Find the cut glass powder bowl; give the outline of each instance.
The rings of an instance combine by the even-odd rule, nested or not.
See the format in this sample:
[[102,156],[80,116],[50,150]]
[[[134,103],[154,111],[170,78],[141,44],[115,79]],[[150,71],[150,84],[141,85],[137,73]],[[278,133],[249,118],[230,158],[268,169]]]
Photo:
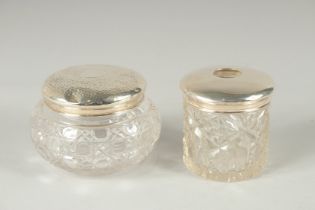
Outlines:
[[184,107],[185,111],[184,130],[184,162],[188,169],[194,173],[209,179],[227,182],[245,180],[260,174],[266,163],[267,159],[269,135],[269,114],[268,109],[273,88],[273,83],[271,78],[266,74],[256,71],[244,69],[223,68],[219,69],[203,69],[192,73],[186,76],[181,82],[181,88],[184,94]]
[[47,160],[53,164],[66,170],[84,174],[97,174],[110,173],[138,163],[145,159],[152,150],[155,143],[159,137],[161,128],[159,114],[152,102],[144,95],[145,89],[145,82],[141,75],[128,69],[102,65],[85,65],[68,68],[55,73],[46,80],[43,89],[43,99],[36,107],[32,115],[32,138],[37,151]]

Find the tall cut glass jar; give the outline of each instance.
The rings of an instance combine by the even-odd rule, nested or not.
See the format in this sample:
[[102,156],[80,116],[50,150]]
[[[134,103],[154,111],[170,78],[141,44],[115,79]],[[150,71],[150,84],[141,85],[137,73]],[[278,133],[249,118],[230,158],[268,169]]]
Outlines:
[[184,107],[185,111],[184,130],[184,162],[188,169],[194,173],[209,179],[228,182],[244,180],[254,177],[260,174],[267,161],[269,134],[269,113],[268,109],[273,89],[273,83],[271,78],[264,73],[252,70],[235,68],[215,68],[196,71],[186,76],[181,82],[181,88],[184,94]]
[[31,132],[34,145],[42,157],[54,165],[73,172],[84,174],[97,174],[110,173],[138,163],[145,159],[152,150],[159,137],[161,127],[159,113],[148,97],[144,95],[145,89],[145,82],[141,75],[129,69],[104,65],[84,65],[71,67],[57,72],[50,76],[46,81],[43,88],[43,98],[35,108],[32,115]]

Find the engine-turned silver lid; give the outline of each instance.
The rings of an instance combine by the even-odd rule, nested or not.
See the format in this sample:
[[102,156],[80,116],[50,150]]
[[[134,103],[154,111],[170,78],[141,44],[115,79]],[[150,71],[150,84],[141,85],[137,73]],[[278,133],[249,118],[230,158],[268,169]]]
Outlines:
[[103,115],[125,110],[135,107],[143,100],[146,83],[143,77],[139,74],[129,69],[106,65],[83,65],[79,66],[74,66],[59,71],[51,75],[46,81],[43,87],[43,97],[46,105],[55,111],[70,114],[97,116],[98,115]]

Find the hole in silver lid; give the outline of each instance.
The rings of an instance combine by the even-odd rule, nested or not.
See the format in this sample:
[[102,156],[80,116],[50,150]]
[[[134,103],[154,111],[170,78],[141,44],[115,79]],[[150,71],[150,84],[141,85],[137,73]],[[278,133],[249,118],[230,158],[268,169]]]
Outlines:
[[235,69],[229,68],[221,68],[223,69],[219,69],[213,72],[215,73],[213,73],[216,77],[225,78],[233,78],[237,77],[241,75],[241,71]]

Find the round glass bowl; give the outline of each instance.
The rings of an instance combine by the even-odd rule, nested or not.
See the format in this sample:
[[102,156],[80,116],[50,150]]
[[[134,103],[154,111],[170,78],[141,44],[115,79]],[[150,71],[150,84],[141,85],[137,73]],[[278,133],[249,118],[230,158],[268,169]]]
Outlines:
[[86,174],[97,174],[110,173],[138,163],[145,159],[152,150],[159,137],[161,127],[159,113],[148,97],[144,96],[145,82],[141,76],[135,72],[130,70],[111,66],[99,65],[86,65],[73,67],[59,71],[47,79],[43,88],[43,100],[36,106],[32,115],[32,138],[37,151],[47,160],[57,166],[70,171]]

